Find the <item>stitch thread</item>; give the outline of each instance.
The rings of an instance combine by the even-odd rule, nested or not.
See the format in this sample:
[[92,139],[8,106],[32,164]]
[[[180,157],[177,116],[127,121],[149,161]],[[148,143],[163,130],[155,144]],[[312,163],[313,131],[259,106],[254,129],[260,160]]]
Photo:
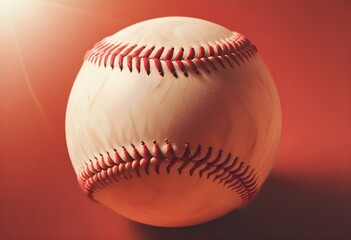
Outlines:
[[[200,179],[207,172],[207,179],[213,177],[212,181],[214,182],[218,180],[218,184],[226,186],[230,191],[234,191],[241,197],[243,206],[248,204],[255,196],[258,190],[257,176],[253,168],[243,162],[239,162],[239,157],[232,158],[232,153],[228,154],[223,162],[219,163],[223,156],[223,151],[219,150],[216,154],[211,147],[207,149],[206,154],[202,155],[202,147],[200,144],[193,154],[190,150],[190,146],[187,142],[182,156],[176,156],[175,152],[170,141],[165,139],[166,151],[164,155],[159,146],[155,140],[153,142],[153,148],[151,152],[144,142],[141,142],[142,149],[141,153],[137,150],[134,144],[130,144],[133,150],[129,152],[123,145],[121,153],[114,149],[114,157],[111,157],[111,153],[107,151],[105,156],[100,153],[99,157],[94,157],[95,161],[90,160],[82,167],[78,176],[78,181],[83,191],[87,193],[90,198],[93,199],[93,194],[97,189],[114,182],[118,183],[127,180],[135,175],[140,178],[140,171],[144,171],[148,176],[151,170],[160,175],[160,166],[161,162],[167,162],[166,171],[168,175],[177,162],[182,162],[181,166],[176,170],[180,176],[190,164],[189,174],[193,177],[195,169],[199,169],[199,175]],[[154,166],[152,170],[150,166]]]
[[218,68],[234,68],[234,65],[240,65],[240,62],[244,63],[254,57],[257,52],[257,48],[245,37],[241,35],[237,36],[233,36],[215,45],[209,44],[205,46],[200,46],[196,48],[190,47],[187,52],[182,48],[175,52],[174,48],[166,49],[164,47],[148,46],[145,45],[141,46],[121,42],[117,43],[110,43],[108,37],[99,42],[90,50],[86,54],[84,58],[87,61],[99,66],[118,68],[121,72],[126,66],[131,73],[135,70],[139,73],[146,70],[147,75],[150,75],[152,62],[161,76],[164,76],[165,70],[169,71],[176,79],[178,76],[178,71],[182,72],[187,78],[189,75],[186,65],[196,74],[201,74],[201,69],[209,74],[213,70],[218,72]]

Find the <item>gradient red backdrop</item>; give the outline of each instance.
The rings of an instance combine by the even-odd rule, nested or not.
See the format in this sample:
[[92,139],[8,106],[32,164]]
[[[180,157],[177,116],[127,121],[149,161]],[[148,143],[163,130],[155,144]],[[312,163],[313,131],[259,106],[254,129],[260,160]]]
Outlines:
[[[0,15],[0,94],[1,99],[0,126],[0,239],[235,239],[351,239],[351,43],[351,1],[192,1],[188,0],[166,1],[121,1],[70,1],[38,0],[10,1],[1,0]],[[81,65],[84,53],[96,42],[131,24],[150,18],[175,15],[197,17],[212,21],[244,34],[256,45],[271,71],[280,94],[283,114],[283,127],[282,138],[276,164],[271,175],[255,201],[245,209],[233,212],[217,220],[193,227],[173,229],[152,227],[131,222],[108,209],[89,200],[80,190],[67,153],[64,129],[65,110],[71,86]]]

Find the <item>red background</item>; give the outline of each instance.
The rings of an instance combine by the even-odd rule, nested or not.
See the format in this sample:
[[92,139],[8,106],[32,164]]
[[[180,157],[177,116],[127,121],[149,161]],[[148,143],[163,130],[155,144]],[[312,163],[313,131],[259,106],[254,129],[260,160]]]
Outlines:
[[[187,0],[167,1],[97,1],[44,1],[28,0],[21,4],[15,4],[0,12],[0,58],[0,92],[1,96],[0,141],[1,160],[0,165],[0,239],[241,239],[351,239],[351,119],[351,1],[191,1]],[[173,229],[152,227],[134,223],[121,217],[110,210],[89,200],[79,189],[66,149],[64,130],[65,109],[70,89],[81,65],[84,53],[96,42],[131,24],[150,18],[173,15],[191,16],[209,20],[244,34],[255,43],[270,69],[280,94],[283,114],[283,128],[281,144],[273,171],[256,200],[246,208],[229,214],[212,222],[193,227]]]

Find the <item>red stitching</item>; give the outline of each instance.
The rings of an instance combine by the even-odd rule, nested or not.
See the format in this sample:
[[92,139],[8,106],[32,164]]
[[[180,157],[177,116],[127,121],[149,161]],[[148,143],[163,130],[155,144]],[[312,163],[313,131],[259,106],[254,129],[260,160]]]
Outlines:
[[197,74],[201,74],[200,68],[208,73],[212,70],[217,71],[220,67],[223,68],[229,67],[234,68],[235,64],[240,66],[240,61],[244,63],[254,57],[258,49],[245,37],[239,34],[236,38],[232,37],[225,40],[218,44],[214,45],[209,44],[205,46],[200,46],[196,48],[191,47],[185,52],[184,48],[180,48],[176,53],[174,48],[166,49],[163,47],[156,48],[155,46],[139,46],[121,42],[115,43],[110,42],[107,37],[98,43],[90,50],[86,54],[84,58],[87,61],[99,66],[103,65],[105,67],[109,66],[113,69],[117,67],[122,71],[126,64],[128,69],[131,73],[135,68],[139,74],[142,70],[141,64],[148,75],[151,73],[151,63],[152,61],[161,76],[164,76],[165,70],[171,73],[174,77],[178,77],[177,71],[182,72],[187,78],[188,74],[187,65],[192,72]]
[[258,187],[257,176],[253,168],[243,162],[239,162],[239,157],[232,158],[232,153],[228,154],[223,162],[219,161],[224,158],[222,149],[216,152],[210,147],[203,155],[203,149],[201,145],[198,146],[194,153],[191,153],[189,144],[185,144],[185,149],[182,155],[177,157],[170,141],[165,140],[166,148],[166,154],[162,153],[159,145],[154,140],[152,150],[149,150],[145,143],[141,141],[142,149],[140,153],[132,143],[132,151],[128,151],[123,145],[120,154],[115,148],[113,159],[108,151],[105,155],[99,153],[99,157],[94,157],[95,161],[90,160],[80,170],[78,177],[78,181],[83,191],[87,193],[89,197],[93,199],[93,194],[96,189],[100,188],[109,183],[127,180],[135,175],[140,177],[140,171],[144,171],[148,176],[151,172],[150,166],[154,166],[153,170],[156,174],[160,174],[160,164],[167,160],[166,172],[170,173],[177,162],[182,162],[182,165],[176,170],[179,174],[183,174],[184,170],[189,166],[189,173],[192,177],[195,170],[199,168],[199,175],[200,179],[207,172],[207,180],[213,177],[212,181],[218,181],[218,183],[228,187],[229,191],[234,191],[241,197],[243,206],[247,204],[254,198],[258,191]]

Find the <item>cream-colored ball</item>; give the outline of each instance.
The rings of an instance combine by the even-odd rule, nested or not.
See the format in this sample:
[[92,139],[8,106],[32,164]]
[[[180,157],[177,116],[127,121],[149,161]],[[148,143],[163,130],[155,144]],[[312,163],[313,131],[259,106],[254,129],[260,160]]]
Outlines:
[[278,94],[271,76],[255,47],[246,37],[216,24],[199,19],[182,17],[167,17],[145,21],[126,28],[102,40],[86,53],[83,65],[76,79],[69,98],[66,117],[66,136],[69,153],[81,187],[90,198],[107,206],[125,217],[142,223],[159,226],[186,226],[205,222],[223,215],[234,209],[247,205],[255,196],[271,170],[279,143],[281,127],[281,114]]

